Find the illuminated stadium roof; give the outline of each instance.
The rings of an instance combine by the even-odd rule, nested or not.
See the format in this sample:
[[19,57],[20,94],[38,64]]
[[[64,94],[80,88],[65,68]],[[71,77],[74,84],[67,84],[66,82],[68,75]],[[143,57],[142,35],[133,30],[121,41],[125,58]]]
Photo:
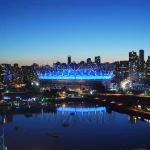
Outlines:
[[94,64],[90,64],[92,65],[86,64],[81,64],[83,65],[75,64],[68,65],[66,64],[62,64],[56,65],[52,67],[48,66],[42,66],[37,72],[39,80],[100,80],[111,79],[113,76],[113,72],[115,67],[114,63],[110,64],[98,64],[100,65]]

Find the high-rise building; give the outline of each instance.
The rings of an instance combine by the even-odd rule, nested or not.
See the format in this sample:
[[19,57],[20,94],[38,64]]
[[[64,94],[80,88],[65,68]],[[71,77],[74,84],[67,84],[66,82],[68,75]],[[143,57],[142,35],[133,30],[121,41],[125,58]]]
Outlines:
[[144,61],[144,50],[139,50],[139,63]]
[[12,69],[11,64],[2,64],[1,67],[1,72],[2,72],[1,76],[1,80],[3,84],[8,85],[11,83],[12,79]]
[[121,81],[129,77],[129,61],[119,61],[121,62],[117,61],[115,63],[116,68],[115,66],[115,71],[114,72],[115,78],[114,79],[120,82]]
[[132,51],[133,52],[129,52],[129,62],[134,60],[138,57],[137,56],[136,52]]
[[2,65],[0,65],[0,84],[2,81]]
[[16,68],[18,68],[18,64],[16,62],[13,67]]
[[18,64],[14,64],[12,68],[12,80],[13,84],[18,84],[19,83],[20,75],[20,67],[19,69]]
[[96,64],[100,64],[101,62],[100,56],[96,56],[95,58],[95,62]]
[[148,58],[146,62],[146,78],[149,79],[150,79],[150,56],[148,56]]
[[31,66],[22,66],[21,69],[22,70],[21,75],[21,82],[26,84],[32,81],[33,80],[32,75],[32,70]]
[[119,61],[116,61],[115,64],[116,68],[115,66],[115,73],[118,74],[119,74],[120,70],[119,69],[119,65],[120,65]]
[[131,51],[133,52],[129,52],[129,75],[131,83],[137,80],[138,80],[139,75],[138,70],[138,64],[139,60],[138,62],[138,57],[136,53],[137,52]]
[[144,57],[144,50],[139,50],[139,76],[140,78],[144,78],[145,77],[145,73],[144,64],[145,64]]
[[87,60],[87,64],[91,64],[92,60],[91,62],[91,58],[88,58]]
[[68,64],[71,64],[71,56],[69,54],[68,59]]
[[122,74],[122,79],[124,79],[128,77],[129,75],[129,61],[120,61],[119,69],[121,76]]
[[114,62],[115,64],[114,74],[114,78],[113,79],[117,81],[121,81],[120,80],[119,72],[120,74],[119,69],[119,61]]

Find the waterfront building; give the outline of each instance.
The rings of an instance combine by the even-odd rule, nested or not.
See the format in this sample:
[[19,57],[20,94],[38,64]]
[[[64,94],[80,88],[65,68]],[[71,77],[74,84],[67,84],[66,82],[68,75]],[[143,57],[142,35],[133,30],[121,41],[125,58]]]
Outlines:
[[132,51],[133,52],[129,52],[129,75],[130,81],[131,83],[137,81],[139,79],[138,66],[139,60],[137,55],[136,52]]

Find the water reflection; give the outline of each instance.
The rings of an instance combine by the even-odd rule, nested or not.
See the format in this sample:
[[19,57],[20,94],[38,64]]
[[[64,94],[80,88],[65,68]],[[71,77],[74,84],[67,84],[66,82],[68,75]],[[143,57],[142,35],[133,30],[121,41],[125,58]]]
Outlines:
[[[103,124],[111,120],[115,119],[116,115],[116,112],[113,112],[109,114],[105,111],[107,110],[102,107],[94,108],[79,108],[73,107],[75,108],[66,107],[64,108],[60,107],[57,112],[58,113],[45,113],[41,112],[40,114],[36,114],[33,116],[37,119],[44,120],[46,120],[53,123],[63,124],[64,122],[69,124],[72,125],[80,123],[85,124],[95,124],[93,123],[99,124]],[[75,114],[72,114],[72,112],[75,112]]]
[[150,123],[150,119],[145,119],[147,118],[137,116],[133,116],[129,115],[128,118],[129,123],[135,124],[139,121],[147,122]]
[[1,117],[0,120],[1,125],[6,124],[12,123],[13,121],[13,114],[9,113],[10,114],[4,114],[0,116]]
[[[5,143],[10,150],[35,150],[36,147],[39,150],[48,150],[52,149],[59,150],[71,150],[81,149],[92,150],[90,149],[99,150],[99,149],[106,150],[114,149],[116,150],[127,149],[144,146],[149,141],[148,137],[142,141],[144,135],[149,135],[150,133],[148,129],[150,128],[149,124],[146,124],[140,121],[140,124],[136,124],[139,119],[143,120],[147,122],[148,119],[144,119],[137,116],[129,116],[115,112],[109,107],[86,107],[67,106],[61,107],[54,112],[44,112],[43,110],[39,113],[25,113],[1,115],[1,119],[5,124]],[[137,140],[140,141],[137,146]],[[130,123],[134,123],[135,125],[131,125]],[[139,130],[142,128],[147,130]],[[129,132],[125,132],[130,130],[130,137]],[[19,130],[17,131],[16,126]]]
[[[69,125],[74,124],[80,123],[85,124],[93,124],[91,123],[103,124],[111,120],[115,119],[116,115],[116,112],[112,111],[110,108],[100,107],[90,107],[86,108],[70,107],[59,107],[56,112],[52,112],[46,113],[41,110],[41,113],[27,113],[21,114],[25,116],[24,117],[28,118],[32,117],[36,119],[42,120],[46,120],[50,122],[55,123],[61,124],[65,122],[65,123],[69,123]],[[1,119],[0,120],[1,124],[8,124],[13,122],[13,115],[16,115],[14,114],[11,113],[7,114],[1,115]]]

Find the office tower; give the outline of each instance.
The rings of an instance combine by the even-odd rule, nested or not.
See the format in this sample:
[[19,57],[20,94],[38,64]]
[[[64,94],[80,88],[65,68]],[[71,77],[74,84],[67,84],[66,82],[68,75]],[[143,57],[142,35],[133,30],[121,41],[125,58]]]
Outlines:
[[144,56],[144,50],[139,50],[139,76],[140,78],[144,78],[145,76],[144,63],[145,65]]
[[39,67],[39,65],[35,63],[34,63],[31,65],[32,69],[37,70]]
[[68,64],[71,64],[71,56],[69,54],[68,59]]
[[122,79],[126,79],[129,75],[129,61],[120,61],[119,68],[120,73],[122,77]]
[[133,52],[129,52],[129,63],[131,61],[136,60],[137,56],[136,52],[132,51]]
[[2,64],[1,67],[1,73],[2,71],[1,78],[1,82],[5,85],[9,85],[11,83],[12,79],[12,68],[10,64]]
[[12,70],[12,81],[14,85],[19,83],[20,73],[20,68],[19,68],[17,63],[13,65]]
[[119,65],[119,61],[115,61],[117,62],[114,62],[115,66],[113,74],[114,74],[113,80],[116,82],[120,82],[120,76]]
[[146,62],[146,78],[149,79],[150,79],[150,56],[148,56],[148,58]]
[[115,66],[115,72],[118,73],[119,73],[119,65],[120,65],[119,61],[116,61],[115,64],[116,68]]
[[18,64],[16,62],[13,67],[16,68],[18,68]]
[[91,58],[88,58],[87,60],[87,64],[91,64],[92,60],[91,62]]
[[129,73],[130,81],[131,83],[137,80],[138,80],[138,57],[136,53],[137,52],[131,51],[133,52],[129,52]]
[[21,82],[27,84],[31,82],[33,80],[32,75],[32,67],[30,66],[22,66],[21,69],[22,70],[21,75]]
[[2,81],[2,65],[0,65],[0,84]]
[[144,62],[144,50],[139,50],[139,63]]
[[100,64],[101,63],[100,56],[96,56],[95,58],[95,62],[96,64]]

